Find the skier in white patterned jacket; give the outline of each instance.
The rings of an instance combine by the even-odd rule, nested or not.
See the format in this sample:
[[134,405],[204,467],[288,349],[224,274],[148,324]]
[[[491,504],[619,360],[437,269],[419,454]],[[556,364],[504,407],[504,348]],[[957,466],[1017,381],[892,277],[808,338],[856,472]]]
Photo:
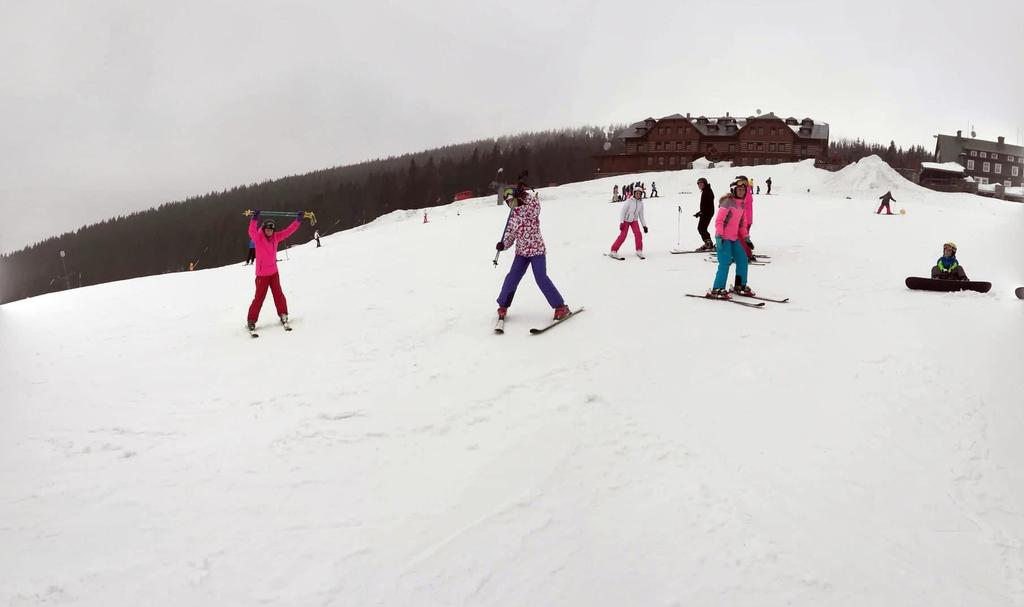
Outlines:
[[649,232],[644,216],[644,205],[641,190],[635,190],[633,197],[624,203],[620,214],[619,235],[612,245],[609,256],[618,259],[624,259],[617,253],[626,238],[629,230],[633,230],[635,241],[636,254],[639,258],[644,259],[643,248],[643,238],[641,232],[641,224],[645,233]]

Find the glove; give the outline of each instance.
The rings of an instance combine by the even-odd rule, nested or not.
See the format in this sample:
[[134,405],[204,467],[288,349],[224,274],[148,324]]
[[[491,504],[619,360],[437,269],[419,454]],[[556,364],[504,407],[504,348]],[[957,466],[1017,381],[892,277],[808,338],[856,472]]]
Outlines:
[[503,241],[499,241],[496,245],[496,247],[495,247],[497,251],[503,251],[505,248]]
[[643,226],[643,231],[645,234],[648,233],[648,228],[647,226]]
[[300,211],[296,213],[296,218],[301,221],[304,217],[304,212],[302,211]]
[[694,218],[700,218],[700,212],[698,212],[693,215]]
[[261,213],[260,209],[253,212],[253,219],[257,221]]
[[621,222],[619,225],[620,230],[622,230],[626,229],[627,225],[627,223],[625,222]]
[[747,244],[751,251],[753,251],[755,247],[751,240],[748,238],[746,241]]

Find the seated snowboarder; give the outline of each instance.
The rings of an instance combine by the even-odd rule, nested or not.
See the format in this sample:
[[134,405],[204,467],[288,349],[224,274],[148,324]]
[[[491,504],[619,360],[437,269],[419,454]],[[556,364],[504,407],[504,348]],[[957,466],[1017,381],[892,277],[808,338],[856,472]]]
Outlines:
[[969,280],[962,266],[960,266],[956,257],[957,245],[952,242],[948,242],[943,245],[943,256],[939,258],[936,265],[932,268],[931,275],[932,279],[939,279],[969,281]]

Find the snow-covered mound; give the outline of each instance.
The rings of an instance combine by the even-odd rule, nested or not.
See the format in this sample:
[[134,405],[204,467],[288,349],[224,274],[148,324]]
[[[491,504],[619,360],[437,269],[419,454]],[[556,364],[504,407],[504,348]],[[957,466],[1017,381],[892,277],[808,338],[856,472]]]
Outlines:
[[889,190],[907,190],[913,192],[926,191],[922,187],[906,179],[876,155],[871,155],[845,167],[830,176],[823,185],[826,192],[854,192],[877,191],[881,194]]
[[[529,275],[518,292],[502,337],[492,335],[494,300],[511,258],[490,265],[507,212],[489,197],[432,209],[425,224],[420,211],[394,213],[367,226],[292,248],[280,266],[296,329],[287,334],[274,324],[268,298],[258,339],[249,339],[242,325],[253,286],[252,269],[244,265],[120,282],[0,306],[0,600],[2,605],[417,605],[659,605],[1022,605],[1024,601],[1024,420],[1019,392],[1024,309],[1011,288],[1024,283],[1020,251],[1024,206],[974,196],[920,191],[870,160],[835,175],[802,163],[620,176],[541,190],[549,272],[568,302],[588,311],[539,337],[527,333],[552,315]],[[737,173],[773,182],[773,195],[757,197],[753,239],[773,263],[751,268],[750,283],[764,295],[792,299],[759,310],[683,296],[710,288],[715,267],[697,255],[669,255],[671,247],[696,247],[697,177],[706,176],[719,195]],[[614,183],[654,179],[663,197],[647,202],[646,261],[602,257],[617,233],[619,205],[608,203]],[[955,240],[968,276],[996,284],[987,294],[908,292],[903,277],[927,274],[946,240]],[[877,195],[890,188],[907,215],[876,216]]]

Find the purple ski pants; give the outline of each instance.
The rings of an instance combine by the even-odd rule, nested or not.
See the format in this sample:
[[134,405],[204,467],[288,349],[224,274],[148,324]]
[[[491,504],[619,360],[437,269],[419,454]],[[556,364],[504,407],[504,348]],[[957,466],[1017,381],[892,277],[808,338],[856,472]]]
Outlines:
[[502,288],[497,300],[498,305],[505,308],[510,307],[517,288],[525,274],[528,266],[532,266],[535,280],[551,307],[556,308],[564,304],[564,300],[547,274],[546,267],[546,255],[528,257],[516,255],[509,271],[504,280]]

